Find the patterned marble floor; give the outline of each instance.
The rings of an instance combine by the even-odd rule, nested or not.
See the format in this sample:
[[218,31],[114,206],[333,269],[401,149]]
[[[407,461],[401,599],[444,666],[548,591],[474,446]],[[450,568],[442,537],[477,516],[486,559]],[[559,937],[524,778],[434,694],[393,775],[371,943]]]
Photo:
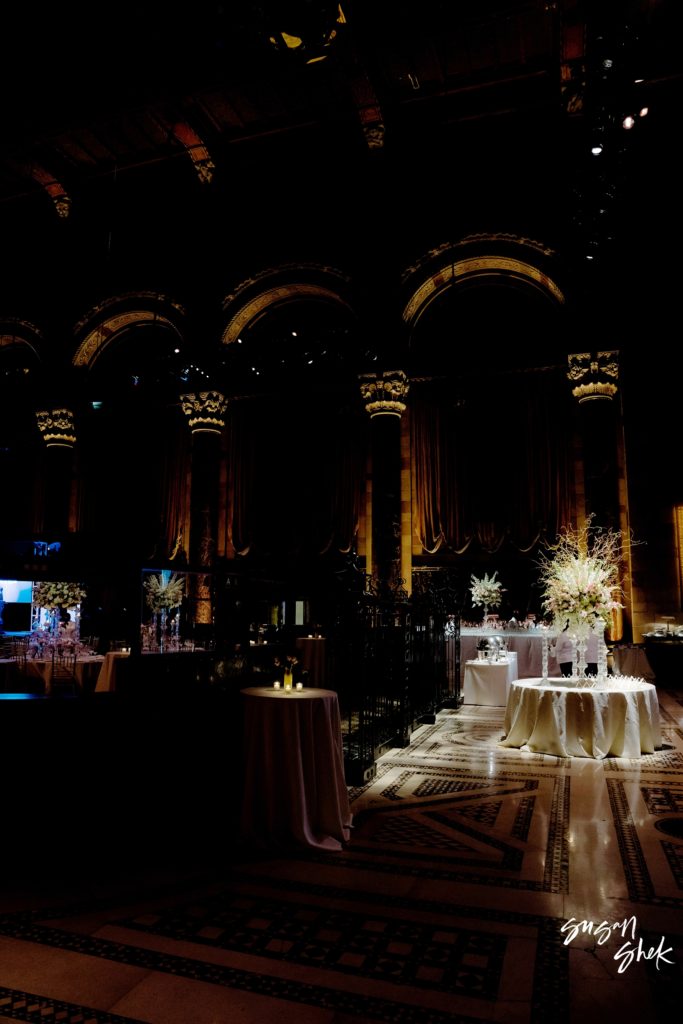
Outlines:
[[[436,723],[417,730],[409,747],[386,753],[371,784],[351,790],[355,821],[351,842],[341,853],[304,853],[282,857],[241,853],[219,870],[158,870],[119,879],[71,876],[67,882],[22,888],[5,883],[0,906],[0,1020],[78,1024],[286,1024],[375,1024],[459,1024],[495,1022],[590,1024],[607,1020],[656,1022],[678,1018],[683,990],[683,700],[680,694],[659,691],[665,749],[639,760],[563,759],[499,747],[503,709],[468,706],[439,714]],[[235,849],[233,836],[225,836],[225,849]]]

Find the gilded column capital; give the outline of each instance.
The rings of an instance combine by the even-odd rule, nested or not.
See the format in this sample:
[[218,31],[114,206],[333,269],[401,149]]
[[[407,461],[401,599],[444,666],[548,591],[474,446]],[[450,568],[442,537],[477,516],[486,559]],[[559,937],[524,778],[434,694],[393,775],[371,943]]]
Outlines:
[[187,418],[190,429],[193,434],[203,432],[215,433],[220,434],[225,425],[225,418],[228,402],[224,395],[216,390],[196,393],[188,393],[180,396],[181,408]]
[[409,391],[410,385],[405,373],[400,370],[394,370],[375,373],[363,374],[359,376],[361,396],[365,404],[366,410],[372,418],[383,415],[390,415],[400,418],[406,407],[405,399]]
[[619,371],[619,350],[577,353],[568,355],[568,364],[567,377],[572,385],[572,393],[579,403],[597,399],[611,400],[617,392]]
[[36,412],[37,425],[40,433],[47,447],[73,447],[76,443],[76,436],[74,414],[71,410],[64,408],[41,410]]

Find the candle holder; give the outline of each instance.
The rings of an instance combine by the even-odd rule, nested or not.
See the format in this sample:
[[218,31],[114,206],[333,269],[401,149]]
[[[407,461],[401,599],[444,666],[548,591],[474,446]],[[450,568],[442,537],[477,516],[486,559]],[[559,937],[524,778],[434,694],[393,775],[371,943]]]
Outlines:
[[297,682],[295,687],[297,691],[302,691],[303,689],[303,683],[299,682]]
[[280,688],[280,682],[278,681],[274,681],[273,686],[274,689],[279,690]]
[[292,674],[291,670],[285,670],[284,675],[284,690],[287,692],[291,691],[293,683]]

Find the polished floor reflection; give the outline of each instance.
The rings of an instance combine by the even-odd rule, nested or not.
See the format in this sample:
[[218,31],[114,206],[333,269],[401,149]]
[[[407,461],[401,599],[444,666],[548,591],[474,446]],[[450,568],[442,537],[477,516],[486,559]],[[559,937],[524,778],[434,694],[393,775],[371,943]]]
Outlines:
[[18,885],[6,880],[0,918],[0,1020],[158,1024],[230,1024],[237,1022],[452,1024],[459,1022],[540,1022],[657,1021],[677,1018],[683,990],[683,699],[679,693],[659,691],[665,748],[640,760],[559,758],[498,747],[504,710],[471,706],[444,712],[414,733],[410,747],[388,751],[370,785],[350,790],[356,820],[350,844],[342,852],[255,853],[239,848],[229,830],[210,850],[201,834],[186,864],[157,854],[123,873],[93,870],[85,821],[81,837],[62,837],[72,845],[61,876],[49,868]]

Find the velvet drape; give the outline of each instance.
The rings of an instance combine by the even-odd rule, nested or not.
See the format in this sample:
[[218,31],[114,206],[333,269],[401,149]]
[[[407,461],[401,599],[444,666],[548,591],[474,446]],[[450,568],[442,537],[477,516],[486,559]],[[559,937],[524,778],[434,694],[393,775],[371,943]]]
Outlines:
[[563,372],[551,370],[545,372],[512,374],[474,382],[452,395],[445,386],[414,388],[411,397],[412,447],[415,467],[413,505],[415,532],[425,552],[432,554],[444,547],[457,554],[478,550],[493,554],[507,543],[520,552],[527,552],[544,539],[553,540],[562,526],[572,520],[572,411]]

